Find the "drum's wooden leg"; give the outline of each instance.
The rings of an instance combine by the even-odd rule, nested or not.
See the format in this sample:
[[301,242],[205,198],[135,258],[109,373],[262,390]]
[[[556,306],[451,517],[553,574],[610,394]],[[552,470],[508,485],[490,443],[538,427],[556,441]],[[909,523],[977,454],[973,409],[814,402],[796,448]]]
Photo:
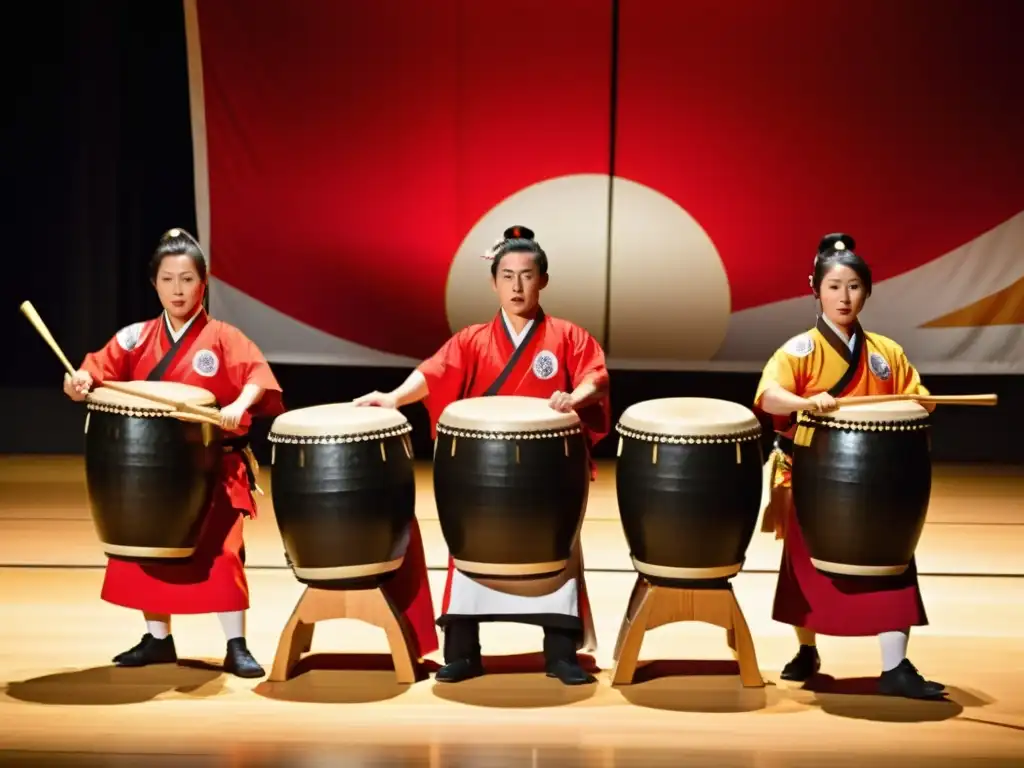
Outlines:
[[632,617],[627,616],[623,624],[624,634],[618,647],[618,653],[612,676],[612,685],[627,685],[632,683],[638,662],[639,654],[646,632],[650,625],[650,616],[659,588],[647,585]]
[[416,680],[415,667],[401,613],[390,601],[381,588],[354,591],[321,589],[314,587],[306,587],[282,633],[269,680],[279,682],[286,681],[303,654],[309,651],[316,622],[343,618],[359,620],[384,629],[387,636],[395,668],[397,681],[401,684],[413,684]]
[[299,627],[307,629],[304,640],[301,645],[303,654],[308,653],[311,651],[313,633],[315,628],[315,624],[303,624]]
[[648,585],[641,603],[632,619],[633,605],[629,606],[623,625],[625,633],[621,640],[617,662],[612,677],[612,685],[627,685],[632,683],[644,634],[648,629],[683,621],[698,621],[719,626],[726,630],[728,643],[738,660],[741,682],[746,687],[763,687],[764,683],[759,670],[752,638],[747,624],[732,589],[698,590]]
[[638,575],[630,596],[626,613],[624,615],[613,652],[612,659],[617,661],[629,627],[634,618],[643,598],[646,593],[648,583],[642,576]]
[[308,587],[303,593],[281,635],[270,674],[267,679],[273,682],[282,682],[288,679],[291,671],[302,655],[311,645],[314,624],[305,624],[302,619],[304,605],[309,592]]
[[395,669],[397,682],[404,685],[411,685],[416,682],[416,671],[411,646],[401,612],[392,603],[382,589],[378,589],[356,593],[365,595],[366,600],[360,611],[362,620],[383,628],[386,634],[390,648]]
[[314,632],[316,627],[315,623],[304,623],[300,621],[296,626],[294,643],[299,649],[300,654],[308,653],[311,649]]
[[741,681],[745,687],[764,687],[765,684],[760,672],[753,639],[743,613],[733,592],[729,590],[732,606],[732,627],[727,631],[733,642],[729,645],[734,648],[740,671]]

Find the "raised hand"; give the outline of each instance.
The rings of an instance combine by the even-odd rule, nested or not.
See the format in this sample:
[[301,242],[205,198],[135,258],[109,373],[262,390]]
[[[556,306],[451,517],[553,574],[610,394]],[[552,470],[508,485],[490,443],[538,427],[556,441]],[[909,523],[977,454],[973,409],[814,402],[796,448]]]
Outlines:
[[77,402],[85,400],[88,394],[92,389],[94,382],[91,374],[83,370],[79,370],[72,376],[65,373],[63,389],[66,395],[71,399]]

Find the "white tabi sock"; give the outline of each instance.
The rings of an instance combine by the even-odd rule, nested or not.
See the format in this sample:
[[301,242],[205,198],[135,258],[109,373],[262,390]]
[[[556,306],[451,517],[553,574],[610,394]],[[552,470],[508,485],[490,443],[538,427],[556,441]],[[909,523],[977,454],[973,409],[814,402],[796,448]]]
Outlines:
[[157,615],[146,615],[146,620],[147,632],[152,635],[155,639],[161,640],[167,638],[170,633],[170,615],[163,618],[157,618]]
[[899,665],[906,657],[909,638],[909,629],[904,631],[891,631],[880,633],[879,637],[881,649],[883,672],[890,671]]
[[245,618],[245,611],[235,611],[219,613],[218,617],[222,625],[227,640],[244,637],[245,632],[244,628]]

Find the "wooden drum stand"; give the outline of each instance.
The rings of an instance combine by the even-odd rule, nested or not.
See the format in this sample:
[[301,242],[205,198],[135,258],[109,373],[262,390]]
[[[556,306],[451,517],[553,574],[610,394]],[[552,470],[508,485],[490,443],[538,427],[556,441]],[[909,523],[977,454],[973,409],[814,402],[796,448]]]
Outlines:
[[316,622],[334,619],[355,619],[383,629],[386,633],[398,683],[404,685],[416,683],[416,669],[418,664],[414,663],[410,634],[401,611],[395,606],[380,586],[363,589],[331,589],[307,585],[282,633],[269,678],[274,683],[287,681],[303,654],[310,651]]
[[673,586],[659,586],[651,583],[642,575],[638,574],[620,630],[613,656],[616,663],[612,675],[612,685],[629,685],[633,683],[638,663],[639,653],[647,630],[682,621],[699,621],[722,627],[726,630],[727,642],[739,664],[739,676],[744,687],[759,688],[765,685],[760,673],[753,642],[746,620],[728,581],[716,582],[712,588],[685,588]]

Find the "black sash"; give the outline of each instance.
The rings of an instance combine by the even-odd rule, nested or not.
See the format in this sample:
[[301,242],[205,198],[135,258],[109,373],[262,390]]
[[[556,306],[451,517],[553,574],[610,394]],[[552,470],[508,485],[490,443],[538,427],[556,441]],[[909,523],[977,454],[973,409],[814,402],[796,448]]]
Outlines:
[[162,323],[166,339],[169,345],[169,348],[163,357],[150,373],[147,378],[148,381],[158,381],[162,380],[171,365],[180,351],[185,340],[192,328],[189,326],[177,341],[174,341],[166,315],[162,318]]
[[[838,398],[852,381],[860,367],[860,362],[864,352],[864,344],[865,334],[858,321],[853,328],[854,344],[852,349],[840,338],[823,317],[819,317],[815,326],[818,331],[835,351],[842,356],[847,363],[847,369],[836,383],[826,391],[834,398]],[[793,439],[778,433],[775,444],[782,452],[791,457],[793,450]],[[791,415],[789,427],[796,422],[795,415]]]
[[[504,368],[492,384],[488,387],[482,396],[495,396],[504,384],[532,339],[544,320],[543,310],[539,309],[530,329],[519,345],[514,347],[514,350]],[[514,341],[505,322],[502,317],[502,326],[510,341],[514,346]]]
[[858,321],[853,328],[854,338],[854,345],[852,351],[848,346],[827,323],[823,317],[819,317],[816,324],[816,328],[834,350],[840,354],[848,364],[847,369],[838,381],[826,391],[833,397],[839,397],[852,381],[858,372],[863,354],[865,334]]

